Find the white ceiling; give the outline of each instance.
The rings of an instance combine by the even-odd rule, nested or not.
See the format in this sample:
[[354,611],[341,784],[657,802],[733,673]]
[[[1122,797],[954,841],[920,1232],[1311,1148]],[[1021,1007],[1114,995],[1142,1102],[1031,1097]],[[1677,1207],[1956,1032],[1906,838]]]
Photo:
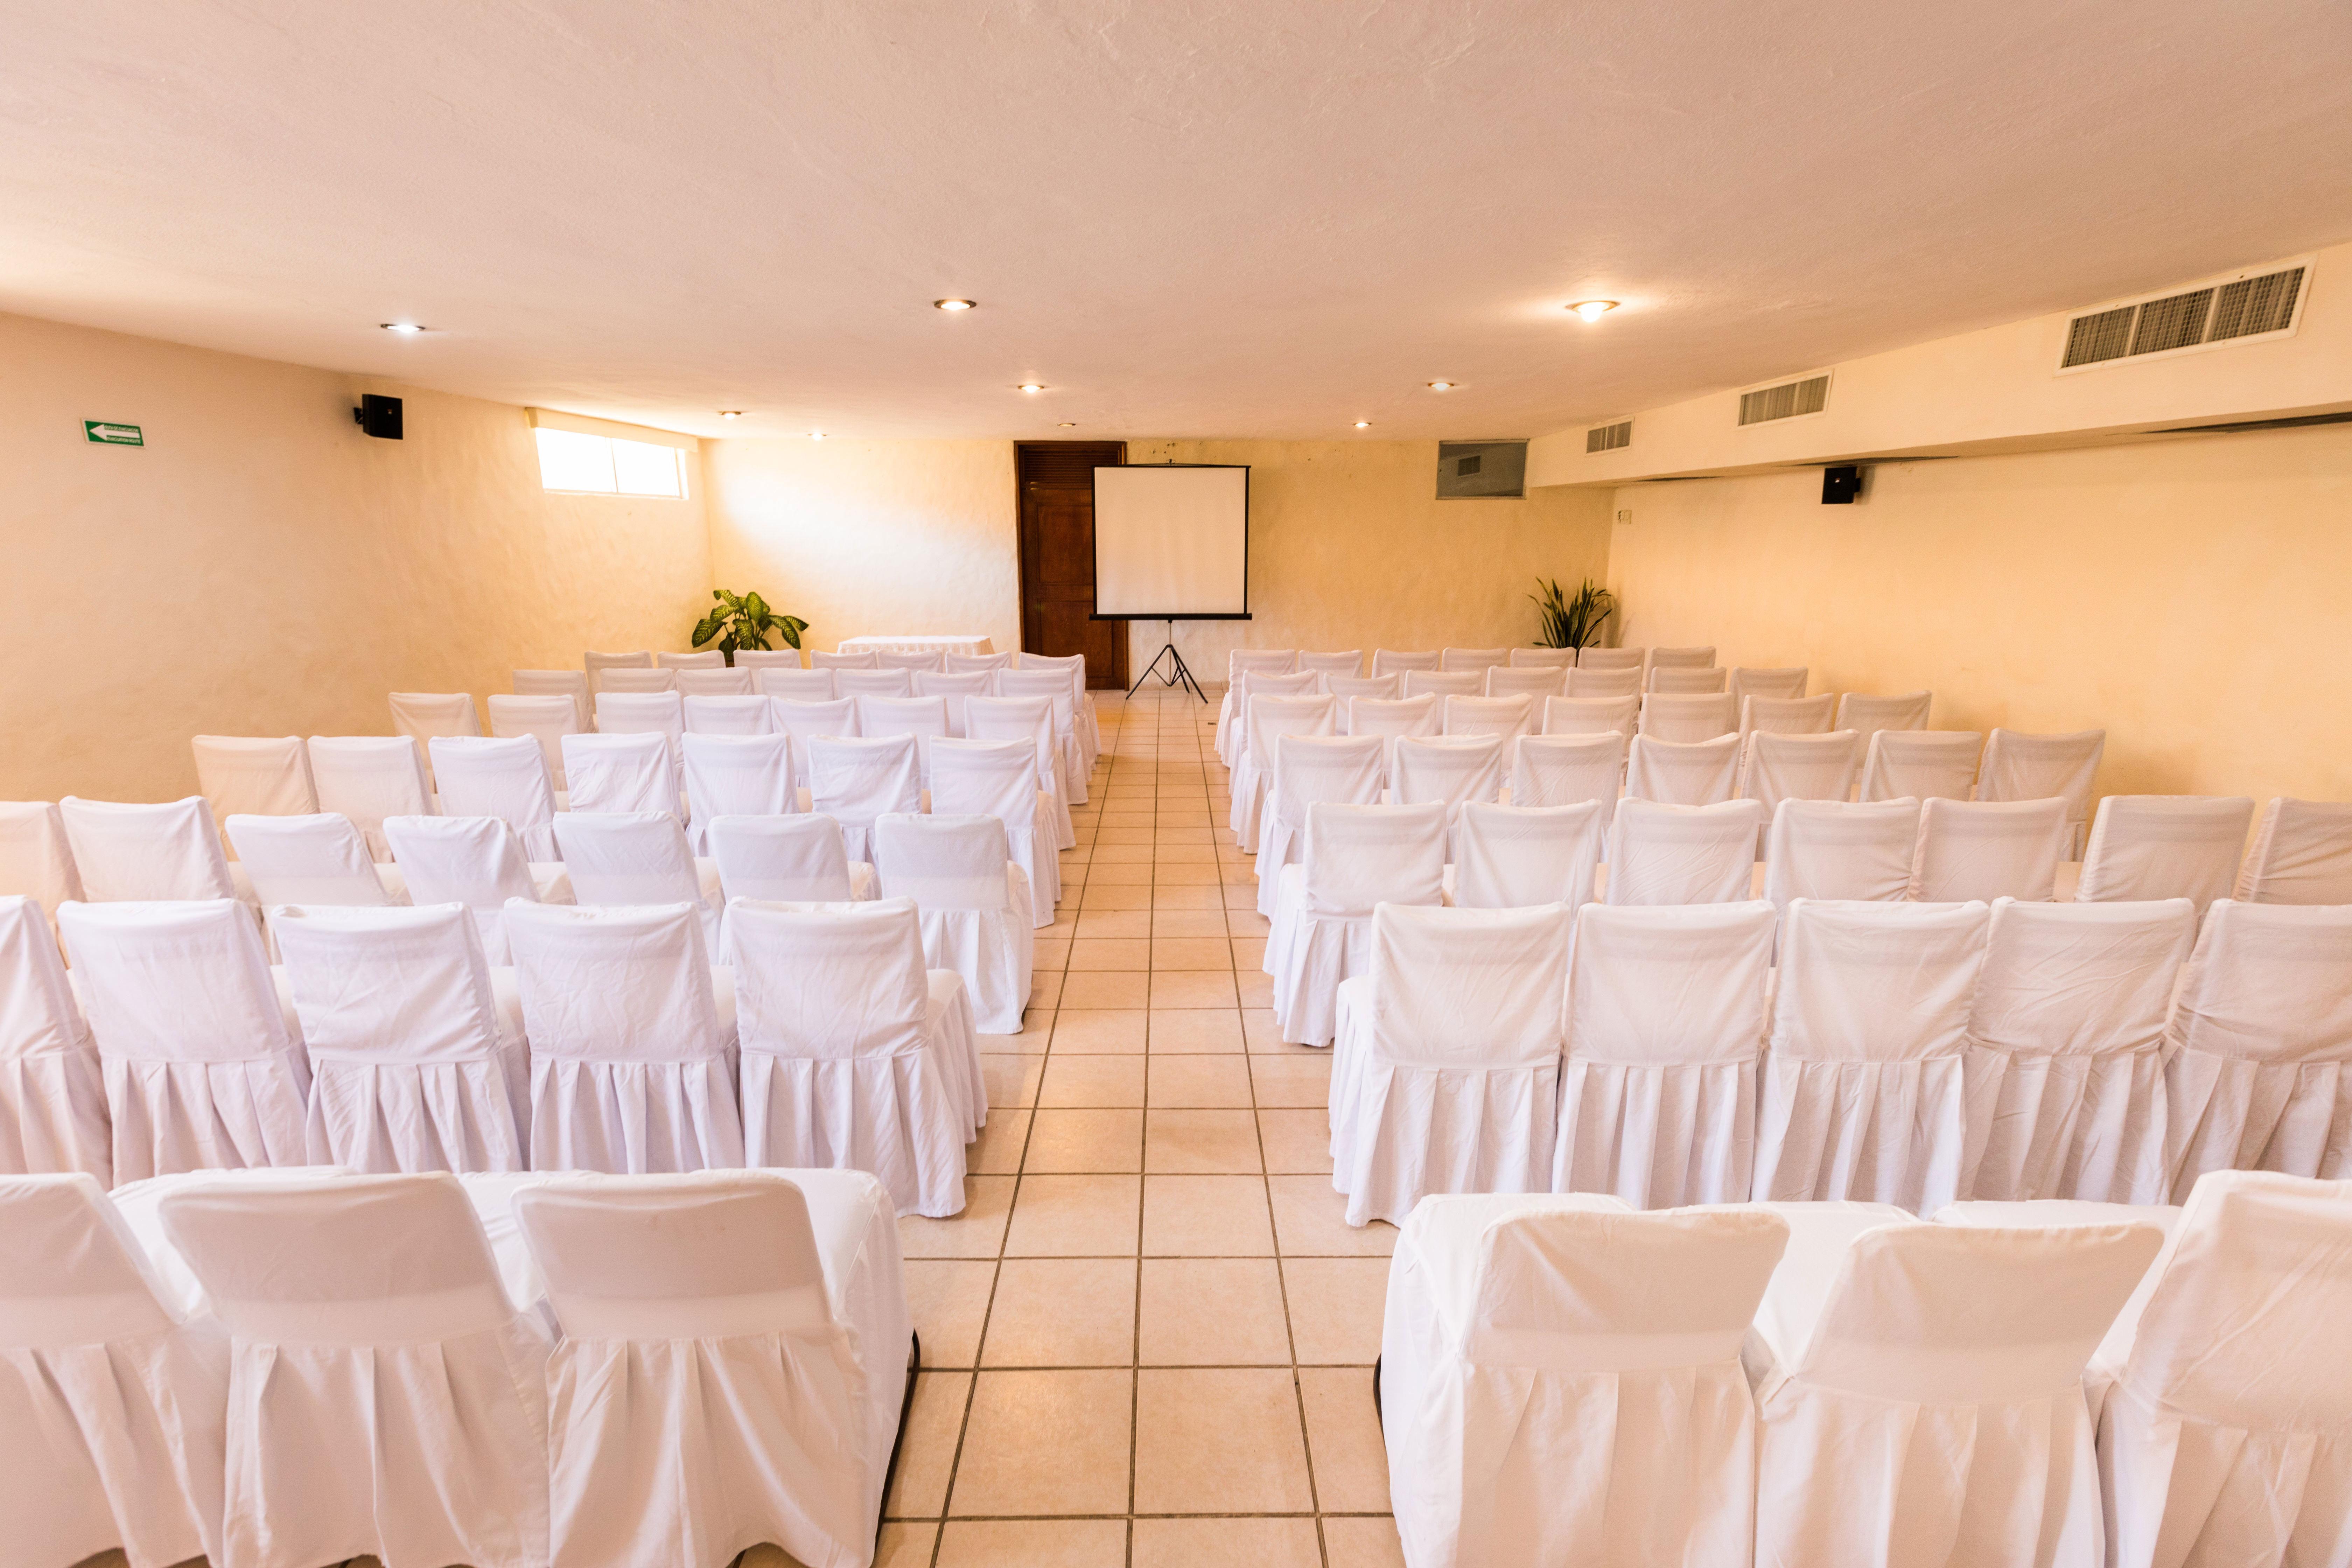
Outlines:
[[[6,7],[0,39],[0,310],[708,434],[1350,437],[1527,436],[1941,334],[2099,300],[2352,237],[2352,10],[2332,0],[2018,0],[1611,5],[1539,0],[1156,0],[1156,4],[408,0],[373,6],[285,0],[97,0]],[[1626,307],[1590,327],[1559,307],[1597,294]],[[404,342],[375,326],[399,317],[439,329]],[[982,302],[961,319],[928,308],[950,293]]]

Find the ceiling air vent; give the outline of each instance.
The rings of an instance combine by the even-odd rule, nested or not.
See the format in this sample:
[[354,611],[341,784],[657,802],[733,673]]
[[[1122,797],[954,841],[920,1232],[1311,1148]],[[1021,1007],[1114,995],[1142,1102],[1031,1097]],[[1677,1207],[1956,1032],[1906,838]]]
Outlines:
[[1741,394],[1738,422],[1741,426],[1821,413],[1824,410],[1830,379],[1827,374]]
[[1633,422],[1630,418],[1606,426],[1589,429],[1587,435],[1587,453],[1591,454],[1625,448],[1630,446]]
[[2187,290],[2173,292],[2079,315],[2071,320],[2059,369],[2063,372],[2153,355],[2170,354],[2294,331],[2309,270],[2308,261],[2280,268],[2250,272]]

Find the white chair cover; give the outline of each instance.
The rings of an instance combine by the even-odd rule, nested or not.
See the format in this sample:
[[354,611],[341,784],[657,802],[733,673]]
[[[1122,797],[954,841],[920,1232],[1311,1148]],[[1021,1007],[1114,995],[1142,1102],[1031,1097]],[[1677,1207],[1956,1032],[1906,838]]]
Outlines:
[[687,695],[682,700],[684,727],[686,735],[764,736],[774,732],[772,700],[761,695]]
[[1829,800],[1783,799],[1775,809],[1767,838],[1764,897],[1781,910],[1796,898],[1830,900],[1900,901],[1907,898],[1918,831],[1919,802],[1908,799],[1857,804]]
[[206,900],[236,897],[236,891],[210,806],[201,795],[157,805],[89,801],[68,795],[58,802],[58,810],[86,899],[92,902]]
[[1736,714],[1739,700],[1728,690],[1728,671],[1717,667],[1696,668],[1654,666],[1648,671],[1646,689],[1649,693],[1674,695],[1724,694],[1730,701]]
[[1258,673],[1273,675],[1289,674],[1297,671],[1297,650],[1266,650],[1238,648],[1229,650],[1227,689],[1219,707],[1213,749],[1229,768],[1238,763],[1239,718],[1245,713],[1247,677]]
[[1525,694],[1486,697],[1447,696],[1444,700],[1444,733],[1448,736],[1501,735],[1504,739],[1507,753],[1512,741],[1533,731],[1535,723],[1534,700]]
[[792,737],[795,770],[795,788],[808,789],[808,742],[820,737],[857,738],[859,734],[856,699],[844,697],[821,702],[782,698],[771,700],[773,731]]
[[594,681],[595,696],[598,701],[600,729],[602,725],[602,700],[608,695],[677,695],[678,671],[674,668],[613,668],[601,671]]
[[1652,668],[1715,668],[1716,649],[1713,645],[1677,647],[1657,647],[1649,649],[1648,664]]
[[709,855],[708,834],[710,821],[719,816],[788,815],[798,811],[791,736],[780,733],[727,734],[689,733],[684,738],[685,778],[690,810],[689,843],[695,855]]
[[1441,650],[1440,670],[1445,672],[1471,671],[1482,674],[1491,668],[1507,665],[1511,649],[1507,647],[1486,648],[1449,647]]
[[86,898],[69,850],[59,809],[48,802],[0,802],[0,893],[30,897],[37,900],[53,921],[55,910],[62,902]]
[[926,975],[916,907],[905,899],[859,904],[736,903],[730,910],[742,1053],[747,1160],[750,1165],[863,1169],[883,1182],[898,1213],[946,1217],[963,1208],[964,1146],[986,1115],[984,1093],[964,990],[956,977]]
[[2178,988],[2166,1036],[2167,1163],[2173,1203],[2184,1203],[2198,1176],[2233,1167],[2332,1180],[2352,1179],[2352,906],[2254,905],[2224,899],[2211,905]]
[[1900,798],[1968,800],[1972,796],[1982,738],[1977,731],[1885,731],[1872,735],[1867,742],[1860,800],[1873,802]]
[[492,736],[501,738],[529,737],[539,743],[552,788],[560,792],[565,788],[561,737],[585,730],[580,709],[583,706],[568,694],[513,695],[493,694],[487,699]]
[[[965,721],[965,703],[971,696],[986,696],[992,680],[989,672],[975,671],[967,673],[917,672],[914,677],[915,695],[919,698],[938,698],[945,702],[949,736],[961,739],[968,738]],[[1080,711],[1091,711],[1082,703]]]
[[2265,807],[2231,896],[2245,902],[2282,904],[2352,904],[2352,804],[2276,797]]
[[257,738],[196,735],[191,741],[201,794],[208,800],[216,821],[232,815],[282,816],[310,815],[318,809],[304,746],[300,737]]
[[591,687],[592,695],[605,690],[601,677],[613,670],[651,669],[655,668],[654,655],[648,650],[626,652],[607,652],[587,651],[583,653],[583,669]]
[[1807,735],[1759,730],[1747,737],[1742,762],[1739,795],[1765,805],[1768,816],[1784,800],[1844,802],[1853,794],[1861,763],[1859,737],[1850,731]]
[[1613,732],[1629,741],[1635,732],[1642,700],[1637,694],[1630,693],[1594,697],[1576,695],[1566,698],[1549,698],[1545,700],[1543,733],[1549,735]]
[[917,909],[927,971],[950,972],[962,979],[978,1032],[1000,1035],[1020,1033],[1032,986],[1035,953],[1033,907],[1025,875],[1012,859],[1003,823],[993,815],[889,815],[877,819],[874,832],[877,897],[909,900]]
[[379,907],[405,901],[404,896],[395,897],[369,857],[364,841],[349,819],[331,812],[302,816],[231,816],[225,825],[260,905],[301,904]]
[[1073,704],[1073,715],[1080,752],[1081,769],[1091,770],[1100,752],[1100,737],[1093,704],[1087,694],[1087,674],[1084,654],[1055,657],[1024,651],[1015,660],[1013,668],[1028,671],[1061,670],[1068,677]]
[[628,1173],[741,1166],[745,1146],[736,1095],[735,1042],[717,1014],[710,962],[697,903],[568,909],[516,901],[506,911],[530,1058],[530,1167],[537,1170],[591,1170]]
[[103,1186],[111,1185],[110,1134],[104,1068],[68,982],[47,913],[31,898],[0,896],[0,1175],[83,1172]]
[[2075,892],[2076,900],[2090,902],[2188,898],[2200,916],[2212,900],[2231,896],[2253,817],[2254,803],[2251,797],[2108,795],[2098,804]]
[[685,730],[683,700],[672,691],[635,693],[616,692],[600,693],[596,700],[597,730],[601,736],[655,733],[664,736],[674,772],[680,764],[680,744]]
[[480,1225],[455,1175],[331,1175],[266,1184],[192,1183],[160,1198],[161,1224],[227,1334],[230,1360],[222,1563],[246,1568],[307,1568],[369,1554],[388,1564],[465,1563],[478,1568],[531,1568],[547,1563],[546,1330],[509,1304]]
[[1450,696],[1477,696],[1484,689],[1484,666],[1467,669],[1442,671],[1411,670],[1404,672],[1403,688],[1407,697],[1434,695],[1442,699]]
[[1462,909],[1515,909],[1558,903],[1573,910],[1591,900],[1605,839],[1601,803],[1589,802],[1552,806],[1526,806],[1475,802],[1465,804],[1456,821],[1452,906]]
[[1738,707],[1727,694],[1677,694],[1654,690],[1642,699],[1637,733],[1665,741],[1688,743],[1738,733]]
[[1927,730],[1933,694],[1927,689],[1890,696],[1879,696],[1850,692],[1840,695],[1832,729],[1853,730],[1860,735],[1866,758],[1874,737],[1882,731],[1916,731]]
[[1615,670],[1631,668],[1638,671],[1646,668],[1648,649],[1642,647],[1608,647],[1598,646],[1589,646],[1577,650],[1576,667],[1580,669]]
[[[588,676],[584,671],[515,669],[512,673],[513,694],[520,697],[562,696],[572,700],[575,710],[573,729],[585,731],[593,721],[593,699]],[[496,732],[496,712],[492,711],[493,732]]]
[[716,648],[691,652],[657,651],[655,655],[656,667],[685,672],[727,668],[725,652]]
[[[719,816],[709,822],[709,845],[728,905],[745,898],[773,901],[825,902],[861,900],[874,897],[872,865],[847,861],[838,824],[819,814],[791,816]],[[720,959],[731,962],[723,949]]]
[[925,788],[929,784],[931,743],[950,734],[946,700],[942,698],[882,698],[863,696],[856,698],[859,736],[868,740],[905,735],[916,738],[919,774]]
[[117,1184],[172,1172],[302,1163],[307,1070],[300,1047],[281,1012],[257,926],[248,910],[232,900],[119,904],[69,903],[59,909],[60,927],[100,1058],[110,1121],[112,1176]]
[[1573,667],[1578,661],[1576,649],[1571,647],[1530,647],[1511,648],[1506,668],[1516,668],[1564,670]]
[[1502,790],[1506,743],[1504,735],[1491,734],[1454,737],[1401,737],[1391,743],[1389,775],[1391,800],[1397,805],[1441,804],[1446,808],[1448,856],[1452,859],[1462,808],[1470,802],[1496,802]]
[[737,649],[733,656],[734,668],[754,670],[755,688],[759,678],[757,672],[771,669],[798,669],[803,668],[803,654],[796,647],[779,649]]
[[2064,858],[2075,858],[2086,826],[2105,736],[2104,729],[2057,734],[2028,734],[1996,727],[1990,733],[1979,766],[1975,798],[1987,802],[2021,802],[2059,797],[2067,802],[2067,819],[2074,833]]
[[1376,676],[1408,673],[1413,671],[1434,671],[1439,669],[1441,655],[1438,650],[1416,651],[1404,651],[1378,648],[1373,653],[1371,673]]
[[1067,796],[1062,790],[1058,767],[1059,747],[1054,736],[1051,702],[1045,699],[973,698],[965,702],[965,719],[968,739],[997,742],[1027,739],[1038,752],[1039,788],[1049,795],[1055,850],[1074,847],[1076,842]]
[[[878,1245],[895,1287],[899,1249],[885,1196],[869,1181],[848,1215],[803,1196],[802,1183],[817,1173],[714,1172],[640,1177],[571,1176],[529,1184],[514,1194],[513,1211],[563,1333],[549,1366],[552,1549],[556,1563],[725,1563],[748,1548],[774,1542],[805,1563],[866,1562],[893,1442],[910,1328],[902,1289],[890,1290],[887,1305],[850,1294],[875,1269],[854,1263],[855,1249]],[[842,1222],[878,1211],[854,1230]]]
[[1248,699],[1240,759],[1232,777],[1229,824],[1242,847],[1255,853],[1260,842],[1261,820],[1274,770],[1276,742],[1283,735],[1332,736],[1337,731],[1336,700],[1322,695],[1267,696],[1254,690]]
[[1641,909],[1590,905],[1580,910],[1570,991],[1559,1136],[1549,1183],[1555,1192],[1607,1193],[1639,1209],[1746,1201],[1752,1181],[1759,1064],[1764,1045],[1775,916],[1769,904],[1749,902]]
[[464,692],[452,694],[394,692],[388,696],[394,733],[412,739],[422,752],[435,736],[478,736],[482,733],[472,696]]
[[811,668],[832,669],[873,669],[879,667],[875,650],[868,649],[826,652],[814,649],[808,651]]
[[1311,805],[1304,861],[1283,871],[1265,963],[1273,982],[1273,1007],[1283,1041],[1322,1046],[1335,1037],[1339,984],[1352,975],[1369,973],[1370,927],[1375,905],[1382,902],[1433,908],[1442,905],[1447,815],[1442,803],[1417,805]]
[[[1633,737],[1628,748],[1625,789],[1627,797],[1680,806],[1708,806],[1730,801],[1738,797],[1741,748],[1740,737],[1727,732],[1705,741],[1675,742],[1644,731]],[[1759,812],[1759,819],[1769,813]]]
[[1613,815],[1626,763],[1627,741],[1614,732],[1526,735],[1513,743],[1509,791],[1512,805],[1540,807],[1595,802],[1601,805],[1600,826],[1604,833]]
[[1394,741],[1403,737],[1424,738],[1438,735],[1441,723],[1440,699],[1431,694],[1419,697],[1391,700],[1360,696],[1344,700],[1347,712],[1344,729],[1351,736],[1378,736],[1384,740],[1383,782],[1393,775]]
[[2041,901],[2051,900],[2070,831],[2064,801],[2058,799],[1986,804],[1937,797],[1922,800],[1910,894],[1914,900],[1933,902],[1983,901],[2004,896]]
[[[1749,695],[1739,700],[1738,729],[1743,737],[1759,731],[1785,734],[1822,734],[1832,731],[1835,697],[1825,692],[1815,697],[1779,698]],[[1857,761],[1861,750],[1857,743]]]
[[993,678],[999,699],[1047,698],[1053,703],[1055,736],[1057,743],[1065,797],[1073,806],[1087,803],[1089,765],[1077,739],[1078,683],[1073,681],[1066,669],[1000,670]]
[[835,671],[829,668],[802,669],[794,668],[772,668],[755,670],[755,684],[760,692],[772,699],[805,702],[831,702],[841,697],[835,683]]
[[676,691],[685,700],[690,701],[697,698],[747,698],[754,695],[754,675],[751,669],[722,668],[681,668],[677,671]]
[[464,903],[471,911],[489,964],[502,968],[511,963],[505,910],[513,900],[570,900],[569,882],[557,879],[553,886],[543,891],[510,828],[499,819],[405,816],[386,819],[384,831],[395,854],[413,904]]
[[2111,904],[2041,904],[2001,899],[1992,904],[1987,952],[1972,1005],[1965,1057],[1967,1151],[1958,1191],[1973,1200],[2058,1199],[2159,1205],[2168,1200],[2163,1137],[2168,1120],[2162,1049],[2173,987],[2197,933],[2195,907],[2187,899]]
[[662,811],[676,816],[680,808],[677,774],[668,737],[657,732],[572,734],[562,738],[569,784],[568,802],[572,813],[643,812]]
[[368,1173],[528,1170],[529,1062],[524,1042],[502,1026],[485,956],[470,914],[461,903],[404,909],[279,908],[273,920],[291,1004],[299,1020],[313,1077],[306,1126],[307,1159]]
[[320,811],[343,815],[362,833],[372,857],[380,862],[393,858],[383,825],[389,817],[427,816],[435,813],[422,745],[408,737],[349,736],[338,737],[311,736],[307,746]]
[[912,696],[912,672],[904,667],[866,669],[838,669],[834,672],[836,689],[842,697],[861,699],[868,697],[908,698]]
[[545,861],[562,858],[555,847],[553,790],[540,742],[530,738],[436,737],[428,742],[443,814],[454,817],[498,817],[511,827],[529,859]]
[[[1524,696],[1530,699],[1530,709],[1539,709],[1543,698],[1566,695],[1569,670],[1565,666],[1524,668],[1496,667],[1487,669],[1485,695],[1489,698]],[[1514,650],[1514,658],[1521,650]]]
[[1807,667],[1736,667],[1730,671],[1729,690],[1734,699],[1743,701],[1751,698],[1766,700],[1798,700],[1806,698],[1810,670]]
[[1275,910],[1282,868],[1301,860],[1308,809],[1323,802],[1357,805],[1380,805],[1383,770],[1383,741],[1378,736],[1315,735],[1294,731],[1277,737],[1272,786],[1257,849],[1257,909],[1270,920]]
[[814,810],[833,817],[840,825],[848,859],[871,862],[871,827],[877,817],[887,813],[914,813],[921,809],[918,743],[913,735],[866,739],[815,737],[807,742],[804,752]]
[[2088,1359],[2163,1241],[2158,1226],[2130,1225],[2000,1228],[1898,1223],[1863,1231],[1845,1251],[1817,1319],[1799,1341],[1770,1341],[1771,1365],[1757,1389],[1759,1415],[1756,1563],[1779,1568],[1831,1563],[2097,1564],[2101,1560],[2101,1505],[2083,1374]]
[[1777,993],[1759,1105],[1754,1196],[1759,1201],[1866,1200],[1927,1214],[1956,1200],[1965,1154],[1963,1060],[1974,991],[1985,952],[1990,910],[1982,902],[1925,904],[1798,900],[1782,916]]
[[1605,901],[1612,905],[1697,904],[1746,901],[1751,894],[1756,839],[1766,822],[1761,806],[1754,801],[1727,801],[1702,807],[1662,804],[1629,795],[1619,803],[1609,833]]
[[1427,1199],[1401,1227],[1390,1274],[1380,1377],[1391,1496],[1406,1561],[1419,1568],[1644,1568],[1750,1563],[1754,1499],[1755,1409],[1740,1361],[1741,1341],[1788,1236],[1784,1220],[1756,1210],[1630,1215],[1604,1198],[1476,1196]]
[[719,916],[724,905],[716,866],[698,863],[675,817],[666,813],[566,813],[555,826],[575,903],[584,908],[689,903],[700,910],[706,952],[719,952]]
[[945,671],[950,674],[978,673],[988,674],[1013,667],[1013,655],[1010,653],[995,653],[984,655],[961,654],[950,651],[945,654]]
[[1581,664],[1569,673],[1565,694],[1571,699],[1587,700],[1631,700],[1634,708],[1638,708],[1645,672],[1637,659],[1633,665],[1615,668],[1587,668]]
[[[1043,784],[1036,748],[1026,741],[952,740],[934,745],[931,808],[936,815],[991,815],[1004,825],[1011,861],[1022,869],[1032,901],[1030,916],[1033,930],[1052,926],[1061,889],[1052,795]],[[793,895],[806,901],[823,901],[814,894]],[[787,895],[769,893],[753,896],[780,900]]]
[[1353,700],[1360,697],[1382,700],[1397,700],[1402,698],[1402,677],[1399,675],[1356,678],[1326,675],[1322,679],[1322,693],[1337,699],[1340,733],[1351,733],[1350,710]]
[[1433,1193],[1538,1192],[1547,1188],[1555,1135],[1571,915],[1563,904],[1509,910],[1446,910],[1381,904],[1372,915],[1367,992],[1339,1037],[1332,1070],[1333,1115],[1335,1187],[1348,1194],[1348,1224],[1402,1223],[1423,1195]]
[[1297,658],[1297,669],[1315,672],[1326,678],[1357,678],[1361,676],[1364,659],[1363,650],[1360,649],[1323,652],[1300,651]]

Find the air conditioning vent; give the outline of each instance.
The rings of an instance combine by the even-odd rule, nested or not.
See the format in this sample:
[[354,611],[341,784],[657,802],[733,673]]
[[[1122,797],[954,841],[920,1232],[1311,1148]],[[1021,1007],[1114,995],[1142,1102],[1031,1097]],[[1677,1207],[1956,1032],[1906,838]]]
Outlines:
[[2072,318],[2059,369],[2072,370],[2154,354],[2168,354],[2294,331],[2309,265],[2305,264],[2107,308]]
[[1629,447],[1633,427],[1633,420],[1627,419],[1611,425],[1589,429],[1587,437],[1587,454],[1621,449]]
[[1830,377],[1825,374],[1744,393],[1740,395],[1738,425],[1745,426],[1820,413],[1824,410]]

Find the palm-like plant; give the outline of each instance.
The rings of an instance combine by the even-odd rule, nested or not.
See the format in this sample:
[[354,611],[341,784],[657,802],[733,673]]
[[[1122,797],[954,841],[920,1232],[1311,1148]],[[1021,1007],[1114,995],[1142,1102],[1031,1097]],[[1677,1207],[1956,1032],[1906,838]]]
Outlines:
[[713,598],[719,604],[694,626],[690,644],[698,649],[715,640],[731,667],[734,653],[740,649],[766,649],[770,633],[779,634],[786,646],[796,649],[801,647],[801,634],[809,624],[795,616],[774,614],[758,592],[739,595],[727,590],[713,590]]
[[1542,593],[1528,596],[1538,605],[1542,625],[1537,646],[1556,648],[1580,648],[1600,643],[1604,625],[1617,609],[1612,593],[1587,577],[1573,595],[1565,595],[1557,580],[1536,579]]

